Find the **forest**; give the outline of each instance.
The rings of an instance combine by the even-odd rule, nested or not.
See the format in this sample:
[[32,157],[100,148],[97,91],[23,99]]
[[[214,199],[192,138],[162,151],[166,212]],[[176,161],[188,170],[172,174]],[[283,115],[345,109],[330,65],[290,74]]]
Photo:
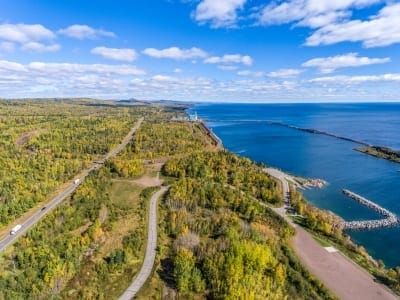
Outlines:
[[[3,227],[31,208],[40,207],[59,186],[73,178],[88,165],[101,157],[121,141],[140,117],[146,118],[131,141],[118,156],[106,161],[100,169],[92,172],[76,191],[15,243],[0,255],[0,299],[117,299],[131,282],[140,269],[144,255],[148,201],[161,183],[144,184],[145,181],[157,182],[160,178],[169,189],[164,198],[159,201],[159,234],[156,263],[152,277],[140,292],[138,299],[285,299],[336,299],[333,295],[301,265],[290,246],[293,229],[270,208],[283,205],[282,192],[280,183],[262,171],[263,166],[248,159],[218,148],[197,123],[170,120],[183,113],[181,109],[159,105],[120,105],[114,102],[85,99],[64,100],[0,100],[0,223]],[[305,218],[298,222],[317,236],[328,239],[395,290],[399,289],[400,269],[387,269],[371,265],[366,252],[352,243],[342,231],[333,225],[339,220],[334,215],[311,206],[295,189],[290,192],[294,209]]]
[[[171,117],[169,112],[160,114],[160,109],[152,107],[139,107],[87,106],[87,102],[79,103],[73,101],[65,103],[49,103],[49,111],[63,108],[67,115],[73,115],[63,120],[57,116],[53,132],[62,124],[64,131],[72,119],[88,125],[85,120],[96,111],[104,121],[103,126],[111,127],[121,123],[120,131],[125,130],[124,134],[116,136],[116,132],[112,133],[113,144],[104,143],[105,149],[109,149],[120,142],[125,134],[136,121],[139,115],[145,115],[151,122],[145,121],[137,134],[120,155],[106,162],[101,169],[92,173],[74,193],[0,256],[0,299],[38,299],[59,298],[82,299],[115,299],[123,292],[140,268],[144,253],[146,235],[147,201],[156,188],[143,186],[135,180],[144,176],[154,176],[152,166],[144,161],[157,157],[165,157],[166,146],[154,141],[166,140],[166,135],[173,133],[181,138],[171,140],[169,155],[182,154],[184,148],[194,152],[207,147],[209,141],[198,132],[197,128],[187,123],[174,123],[162,124]],[[97,132],[94,127],[86,126],[86,130],[75,140],[68,141],[68,148],[74,142],[79,145],[92,141],[95,147],[101,147],[101,142],[96,141],[103,131]],[[62,135],[54,134],[46,138],[38,139],[39,149],[51,147],[57,148]],[[89,162],[98,157],[78,147],[74,154],[84,162]],[[25,115],[27,107],[22,101],[23,108],[16,105],[17,109],[8,111],[9,115]],[[28,106],[44,114],[45,103],[38,102]],[[45,155],[51,156],[54,152],[44,151]],[[162,135],[159,135],[159,128],[163,128]],[[143,141],[143,136],[147,136],[147,141]],[[32,136],[28,142],[32,144]],[[198,137],[192,139],[193,134]]]
[[[175,178],[162,205],[163,214],[162,225],[164,244],[161,254],[158,272],[161,283],[169,286],[171,299],[175,292],[181,297],[187,299],[207,298],[214,299],[334,299],[332,295],[301,266],[288,245],[288,239],[293,235],[293,230],[284,220],[262,204],[279,205],[282,201],[280,188],[276,181],[262,172],[261,168],[249,160],[225,151],[203,152],[169,160],[163,167],[163,175]],[[157,290],[157,284],[153,281],[152,290]],[[155,297],[154,292],[147,295]]]
[[43,201],[61,184],[71,179],[95,160],[105,154],[122,140],[136,121],[140,109],[117,107],[111,109],[103,106],[95,106],[96,102],[84,101],[59,101],[0,101],[0,225],[6,225],[33,207],[38,203]]

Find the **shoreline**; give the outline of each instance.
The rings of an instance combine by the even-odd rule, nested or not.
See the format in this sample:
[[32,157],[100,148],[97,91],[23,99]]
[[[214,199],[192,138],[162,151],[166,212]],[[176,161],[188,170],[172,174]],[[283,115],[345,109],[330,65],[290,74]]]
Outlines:
[[224,149],[222,141],[212,130],[212,129],[207,126],[204,121],[200,120],[199,123],[201,127],[205,130],[207,134],[216,144],[216,146],[221,148]]
[[[299,178],[305,180],[311,180],[309,179],[305,179],[301,177],[297,176],[290,175],[290,174],[282,170],[277,168],[270,167],[268,168],[274,169],[283,174],[287,178],[288,178],[292,179],[291,183],[295,185],[297,189],[301,189],[302,184],[297,180],[295,179]],[[361,247],[365,249],[363,245],[357,243],[353,240],[351,238],[347,233],[343,233],[343,237],[341,238],[345,239],[348,238],[349,242],[356,248],[357,248]],[[329,210],[325,210],[320,208],[312,203],[306,200],[307,204],[317,209],[328,212],[333,214],[341,219],[342,219],[340,216],[334,213]],[[367,255],[368,255],[370,260],[374,263],[382,259],[374,257],[366,250],[365,251]],[[349,258],[352,262],[367,272],[370,273],[367,268],[361,265],[356,261],[353,259]],[[209,130],[211,133],[212,131],[207,125],[205,122],[202,122],[203,126]],[[229,151],[231,150],[227,149],[221,144],[222,149]],[[307,228],[302,226],[302,228],[306,229]],[[241,154],[237,154],[237,155],[242,156]],[[384,268],[387,270],[389,269]]]

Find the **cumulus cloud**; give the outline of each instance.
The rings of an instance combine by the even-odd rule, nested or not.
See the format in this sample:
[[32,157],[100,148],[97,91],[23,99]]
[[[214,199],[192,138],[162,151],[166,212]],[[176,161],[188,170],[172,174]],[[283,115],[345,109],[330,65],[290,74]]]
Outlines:
[[174,77],[166,75],[162,75],[158,74],[160,75],[154,75],[151,79],[155,81],[166,82],[174,82],[178,81],[178,79]]
[[81,40],[88,39],[95,39],[103,36],[106,37],[116,37],[116,36],[113,32],[102,30],[104,29],[96,29],[91,27],[87,25],[77,24],[75,24],[63,29],[58,30],[59,33],[69,37],[74,38]]
[[103,47],[97,47],[92,49],[91,52],[93,54],[99,55],[105,58],[113,60],[130,62],[134,61],[137,57],[137,53],[134,49],[120,48],[109,48],[105,47],[101,46]]
[[320,28],[309,37],[308,37],[305,44],[309,46],[328,45],[346,41],[357,42],[361,42],[366,48],[386,46],[400,42],[400,23],[399,19],[400,13],[400,3],[389,5],[381,9],[379,13],[368,20],[350,20],[338,23],[329,24]]
[[322,0],[290,0],[277,3],[278,2],[273,2],[264,7],[259,17],[259,22],[262,24],[283,24],[295,22],[300,22],[297,24],[312,27],[318,27],[323,26],[351,15],[351,8],[362,8],[384,1],[382,0],[342,0],[338,1]]
[[223,56],[213,56],[205,59],[203,63],[210,64],[223,64],[227,65],[234,64],[242,64],[247,66],[251,66],[253,64],[253,60],[250,56],[246,55],[234,54],[227,54]]
[[303,71],[296,69],[279,69],[279,70],[267,73],[260,71],[243,70],[236,73],[240,76],[255,77],[264,77],[279,78],[283,78],[283,79],[287,78],[291,78],[295,77],[301,73]]
[[[120,99],[134,97],[140,99],[158,99],[224,101],[254,101],[261,102],[309,101],[315,99],[328,101],[339,100],[348,101],[348,99],[363,101],[381,99],[386,101],[399,99],[400,95],[399,89],[391,88],[398,86],[400,79],[400,74],[373,75],[353,77],[334,77],[334,79],[316,79],[312,81],[271,79],[265,78],[246,78],[238,80],[218,80],[201,77],[180,77],[167,74],[161,74],[145,76],[137,76],[145,72],[128,65],[86,65],[80,64],[35,62],[24,64],[8,61],[0,61],[0,97],[79,97],[83,95],[97,98]],[[390,89],[382,88],[390,84]]]
[[63,63],[57,63],[35,62],[31,62],[26,66],[29,70],[48,74],[50,73],[54,73],[58,74],[63,73],[100,73],[118,75],[124,76],[133,75],[142,75],[146,72],[134,66],[128,65],[117,65],[95,64],[85,64]]
[[368,66],[366,65],[381,64],[386,63],[391,61],[391,59],[387,57],[385,58],[376,58],[362,57],[358,56],[358,53],[350,53],[346,54],[322,58],[315,58],[307,61],[302,64],[303,67],[314,67],[318,68],[320,72],[325,73],[330,73],[340,68],[353,67]]
[[33,41],[50,40],[55,38],[57,36],[53,32],[42,25],[38,24],[2,24],[0,27],[0,38],[12,42],[22,43],[21,44]]
[[0,44],[0,50],[7,52],[12,52],[15,48],[15,43],[20,44],[22,50],[32,51],[39,52],[53,52],[57,51],[61,48],[60,45],[53,43],[49,45],[43,43],[43,41],[50,41],[56,38],[56,35],[50,30],[42,25],[38,24],[2,24],[0,27],[0,39],[6,40]]
[[37,52],[55,52],[61,49],[61,47],[59,44],[55,44],[47,45],[37,42],[30,42],[23,44],[21,48],[23,50]]
[[244,70],[240,70],[242,71],[238,71],[237,74],[238,76],[251,77],[261,77],[265,76],[265,73],[261,71],[256,71]]
[[131,65],[84,64],[62,63],[34,62],[24,64],[4,60],[0,62],[0,97],[29,97],[56,96],[60,97],[65,96],[80,96],[85,95],[100,96],[124,94],[129,88],[128,82],[133,78],[143,77],[145,71]]
[[136,75],[141,75],[145,74],[145,71],[131,65],[117,65],[95,64],[86,64],[64,63],[33,62],[26,64],[21,64],[16,62],[6,61],[0,61],[0,72],[4,73],[5,72],[12,71],[18,73],[31,73],[33,77],[36,75],[40,75],[59,74],[64,75],[68,74],[97,73],[108,75],[119,75],[123,76]]
[[230,27],[235,25],[237,20],[237,14],[238,10],[242,9],[247,0],[202,0],[197,6],[195,11],[192,13],[192,17],[198,22],[202,24],[209,22],[212,27]]
[[24,64],[8,61],[0,61],[0,97],[67,97],[87,95],[92,97],[115,98],[137,97],[143,99],[150,99],[203,100],[224,100],[251,99],[255,100],[270,99],[277,96],[277,91],[292,93],[294,83],[245,80],[227,81],[219,81],[201,77],[178,77],[167,74],[152,75],[148,77],[136,76],[145,73],[128,65],[103,65],[99,64],[87,65],[79,64],[35,62]]
[[279,69],[279,70],[270,72],[266,75],[269,77],[276,78],[289,78],[294,77],[300,74],[303,71],[296,69]]
[[176,47],[171,47],[169,48],[163,49],[147,48],[143,50],[143,54],[156,58],[167,58],[177,60],[182,60],[199,58],[203,58],[207,56],[207,53],[203,50],[199,48],[193,47],[189,49],[183,49]]
[[[400,10],[400,3],[397,1],[373,0],[343,0],[339,1],[317,0],[291,0],[280,2],[273,2],[264,7],[258,15],[258,24],[263,25],[290,24],[295,24],[295,26],[302,26],[309,27],[315,30],[307,39],[305,44],[309,46],[328,45],[346,41],[355,42],[360,42],[366,47],[377,47],[386,46],[400,42],[400,24],[399,20]],[[353,10],[366,8],[374,5],[387,3],[376,15],[372,15],[365,19],[357,19],[353,17]]]
[[9,61],[1,60],[0,63],[0,72],[5,73],[9,71],[14,72],[27,72],[28,70],[25,66],[19,63]]
[[308,82],[317,83],[324,83],[322,84],[330,83],[347,84],[345,85],[352,84],[359,84],[367,82],[400,82],[400,73],[386,73],[388,74],[372,75],[368,75],[348,76],[344,75],[338,76],[332,76],[320,77],[312,79]]

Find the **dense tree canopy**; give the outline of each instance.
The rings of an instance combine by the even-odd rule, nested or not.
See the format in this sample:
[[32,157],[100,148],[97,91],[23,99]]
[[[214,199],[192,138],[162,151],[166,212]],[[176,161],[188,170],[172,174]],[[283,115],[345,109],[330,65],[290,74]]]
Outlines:
[[296,260],[287,245],[288,238],[293,234],[291,226],[261,203],[279,204],[281,201],[279,185],[250,160],[223,151],[198,153],[185,157],[168,161],[163,168],[165,175],[175,177],[176,181],[172,185],[166,198],[165,231],[170,236],[172,246],[168,254],[173,261],[175,285],[182,295],[189,298],[195,295],[208,295],[214,299],[330,299],[330,294],[307,273]]

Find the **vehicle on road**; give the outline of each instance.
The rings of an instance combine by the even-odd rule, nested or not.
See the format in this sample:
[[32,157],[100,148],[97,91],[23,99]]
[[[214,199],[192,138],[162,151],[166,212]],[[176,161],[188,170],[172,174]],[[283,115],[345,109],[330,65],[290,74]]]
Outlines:
[[41,208],[42,211],[46,209],[46,206],[45,206]]
[[78,185],[80,183],[80,179],[75,179],[74,182],[75,185]]
[[18,232],[22,227],[22,226],[23,225],[20,224],[16,225],[16,226],[12,228],[10,233],[11,235],[15,235],[17,231]]

